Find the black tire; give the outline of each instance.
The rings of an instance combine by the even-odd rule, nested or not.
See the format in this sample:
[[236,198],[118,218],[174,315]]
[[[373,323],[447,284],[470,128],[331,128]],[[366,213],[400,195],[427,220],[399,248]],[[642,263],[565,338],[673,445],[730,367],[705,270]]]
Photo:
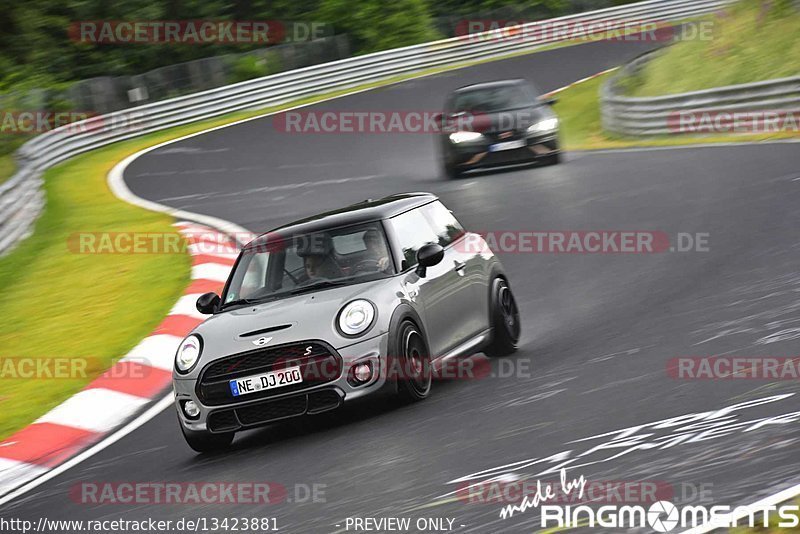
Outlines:
[[518,307],[507,281],[499,277],[494,280],[492,285],[490,318],[493,329],[493,336],[491,342],[484,352],[488,357],[500,357],[509,355],[517,351],[521,328]]
[[179,420],[179,425],[186,441],[190,448],[200,453],[208,453],[219,452],[227,449],[230,445],[234,437],[235,432],[223,433],[212,433],[205,431],[194,431],[186,429],[183,424]]
[[419,329],[410,321],[406,320],[400,324],[396,338],[396,345],[394,352],[397,356],[394,361],[396,367],[393,374],[398,383],[398,393],[401,399],[408,402],[416,402],[427,398],[431,390],[432,378],[432,369],[429,351],[423,335]]
[[561,153],[557,151],[557,153],[546,156],[540,159],[541,165],[546,166],[555,165],[561,163]]
[[445,160],[443,163],[443,171],[444,175],[447,179],[454,180],[460,178],[462,175],[462,171],[452,164]]

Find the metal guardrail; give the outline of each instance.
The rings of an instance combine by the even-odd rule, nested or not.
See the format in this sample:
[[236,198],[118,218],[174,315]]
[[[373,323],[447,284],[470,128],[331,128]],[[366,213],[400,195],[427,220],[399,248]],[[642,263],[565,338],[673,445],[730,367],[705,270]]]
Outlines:
[[728,4],[732,0],[650,0],[542,21],[523,24],[517,36],[511,37],[501,29],[479,34],[448,39],[355,57],[277,74],[105,115],[58,128],[34,138],[21,147],[17,154],[20,170],[0,188],[0,254],[5,253],[30,231],[30,227],[42,207],[41,176],[44,170],[75,155],[112,143],[156,131],[237,111],[280,105],[306,97],[392,79],[401,76],[529,51],[566,40],[563,33],[535,31],[555,24],[580,25],[590,33],[594,22],[597,31],[624,30],[627,22],[634,21],[640,24],[683,20],[709,12]]
[[604,129],[612,133],[629,136],[685,135],[686,131],[681,128],[681,117],[705,116],[720,120],[731,117],[737,113],[741,114],[757,112],[800,112],[800,76],[655,97],[625,97],[620,86],[623,79],[637,74],[659,51],[643,55],[629,63],[602,85],[600,99],[602,123]]

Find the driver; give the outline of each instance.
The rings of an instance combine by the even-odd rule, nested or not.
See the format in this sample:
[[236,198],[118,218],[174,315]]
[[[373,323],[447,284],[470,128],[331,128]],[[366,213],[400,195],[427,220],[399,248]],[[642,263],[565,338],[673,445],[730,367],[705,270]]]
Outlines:
[[386,245],[385,240],[381,237],[380,233],[377,229],[371,228],[365,232],[363,239],[368,255],[368,257],[376,262],[378,271],[385,271],[389,268],[390,264],[389,252]]
[[324,233],[314,234],[304,239],[298,246],[298,255],[303,258],[303,263],[307,279],[311,280],[319,278],[334,279],[342,276],[341,270],[332,257],[332,244],[330,236]]

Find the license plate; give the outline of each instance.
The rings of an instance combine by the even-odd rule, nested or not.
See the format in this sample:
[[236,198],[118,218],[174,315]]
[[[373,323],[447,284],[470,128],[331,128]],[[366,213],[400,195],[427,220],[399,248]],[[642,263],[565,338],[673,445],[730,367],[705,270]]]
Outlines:
[[510,150],[522,148],[526,146],[526,142],[523,140],[513,140],[511,141],[503,142],[490,145],[489,150],[491,152]]
[[299,366],[280,370],[229,381],[229,385],[232,395],[236,397],[261,391],[295,384],[303,381]]

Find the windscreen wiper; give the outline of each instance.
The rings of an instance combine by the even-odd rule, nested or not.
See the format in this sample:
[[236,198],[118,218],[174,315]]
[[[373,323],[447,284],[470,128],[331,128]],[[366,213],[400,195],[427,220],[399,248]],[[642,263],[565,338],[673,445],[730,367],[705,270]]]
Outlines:
[[289,295],[293,295],[305,292],[311,290],[315,290],[348,285],[351,282],[343,280],[336,281],[334,280],[325,280],[310,285],[298,287],[291,290],[285,293]]
[[230,306],[241,305],[250,305],[258,303],[262,299],[254,299],[241,298],[235,299],[230,301],[223,304],[220,309],[224,309]]

